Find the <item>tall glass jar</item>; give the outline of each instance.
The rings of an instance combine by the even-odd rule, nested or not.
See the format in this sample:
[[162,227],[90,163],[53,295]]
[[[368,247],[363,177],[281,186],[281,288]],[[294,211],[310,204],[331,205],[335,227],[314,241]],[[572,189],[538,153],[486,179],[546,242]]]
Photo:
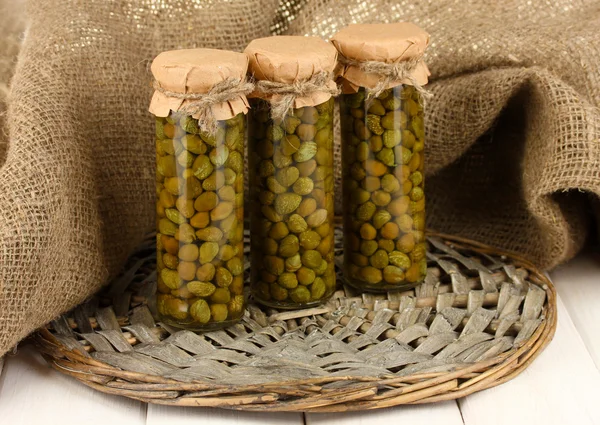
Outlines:
[[[428,72],[424,64],[419,61],[428,42],[428,35],[411,24],[378,24],[351,26],[335,35],[333,41],[343,57],[345,67],[342,78],[346,88],[341,98],[342,159],[343,163],[344,247],[344,278],[347,283],[361,290],[376,292],[410,289],[422,282],[427,270],[425,231],[424,157],[424,130],[422,89],[418,90],[413,84],[420,85],[426,83]],[[412,60],[408,80],[395,81],[388,75],[381,75],[375,81],[365,72],[375,68],[371,65],[364,67],[360,63],[378,61],[395,64],[403,60]],[[386,58],[371,56],[365,52],[385,51],[391,56]],[[357,49],[357,33],[370,48]]]
[[[318,38],[306,37],[274,37],[252,41],[246,50],[250,57],[250,70],[259,81],[266,80],[278,82],[280,88],[293,83],[301,84],[319,74],[329,76],[322,93],[317,91],[307,97],[295,100],[282,116],[274,116],[280,98],[261,91],[256,91],[256,98],[252,99],[249,123],[249,162],[251,225],[251,287],[254,298],[264,305],[285,309],[305,308],[320,304],[329,298],[335,289],[334,239],[333,99],[331,92],[335,87],[330,74],[335,65],[336,51],[331,45]],[[265,69],[276,70],[271,74],[264,74]]]
[[[152,68],[158,87],[150,109],[156,116],[157,271],[157,293],[156,304],[159,320],[177,327],[200,331],[218,329],[239,321],[245,309],[243,270],[243,214],[245,124],[246,100],[234,97],[231,102],[233,111],[240,111],[231,117],[215,109],[218,120],[207,129],[203,127],[206,123],[190,112],[195,105],[188,103],[173,111],[174,90],[180,89],[182,93],[194,93],[193,98],[197,102],[199,93],[206,93],[207,87],[197,84],[196,77],[205,80],[207,71],[219,76],[218,64],[226,62],[233,75],[243,81],[247,64],[244,56],[237,53],[198,49],[186,51],[166,52],[155,58]],[[177,74],[187,76],[173,83],[174,68]],[[212,69],[206,62],[214,62]]]

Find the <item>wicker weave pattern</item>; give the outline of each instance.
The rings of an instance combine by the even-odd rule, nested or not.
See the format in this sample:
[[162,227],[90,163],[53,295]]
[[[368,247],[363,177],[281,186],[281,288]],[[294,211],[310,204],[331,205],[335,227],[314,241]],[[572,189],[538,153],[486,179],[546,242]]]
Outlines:
[[408,403],[422,403],[455,398],[504,382],[519,373],[552,338],[556,321],[555,293],[551,283],[526,262],[493,253],[493,249],[443,236],[429,237],[428,272],[426,282],[415,290],[387,295],[357,294],[350,288],[339,289],[327,306],[295,312],[263,311],[253,304],[240,324],[227,329],[199,335],[155,323],[146,301],[155,289],[154,246],[151,238],[132,258],[126,271],[102,294],[52,323],[51,327],[40,331],[37,340],[45,357],[53,367],[101,391],[155,403],[186,406],[212,406],[250,410],[291,411],[341,411],[379,408]]

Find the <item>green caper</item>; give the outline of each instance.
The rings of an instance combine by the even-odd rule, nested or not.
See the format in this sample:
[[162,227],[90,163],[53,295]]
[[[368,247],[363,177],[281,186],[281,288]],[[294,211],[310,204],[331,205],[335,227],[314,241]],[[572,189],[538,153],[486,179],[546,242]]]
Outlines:
[[222,230],[216,227],[210,226],[212,227],[207,227],[203,229],[196,230],[196,235],[200,240],[210,242],[218,242],[223,238],[223,234]]
[[[358,204],[359,205],[364,203],[369,200],[371,196],[370,192],[359,187],[356,187],[351,193],[351,199],[354,204]],[[354,179],[353,182],[355,182]]]
[[423,199],[424,197],[424,192],[422,188],[420,187],[413,187],[409,193],[409,195],[412,201],[419,201]]
[[401,283],[405,280],[405,276],[404,272],[401,268],[394,266],[386,266],[383,270],[383,279],[387,282],[393,284],[397,284]]
[[216,291],[216,286],[209,282],[191,281],[187,283],[187,289],[193,294],[200,297],[209,297]]
[[292,156],[289,156],[284,154],[279,150],[278,150],[274,153],[273,158],[273,164],[278,168],[283,168],[292,165],[293,161]]
[[292,289],[298,286],[298,281],[295,273],[287,272],[280,274],[277,280],[278,284],[287,289]]
[[171,236],[175,235],[175,234],[178,229],[177,225],[172,221],[166,218],[164,218],[159,220],[158,227],[159,232],[163,234]]
[[165,310],[166,314],[178,320],[184,320],[188,317],[189,307],[188,303],[183,300],[175,298],[171,298],[173,299],[168,299],[165,303]]
[[228,260],[226,264],[229,271],[233,276],[238,276],[242,274],[243,272],[243,263],[240,257],[234,257],[229,260]]
[[228,310],[229,312],[229,316],[234,317],[240,315],[243,310],[245,302],[244,296],[240,294],[233,297],[231,300],[227,305]]
[[290,115],[287,115],[283,121],[283,126],[285,130],[288,135],[292,135],[296,131],[297,127],[303,122],[300,119],[294,116]]
[[327,289],[324,280],[320,277],[316,277],[312,285],[310,286],[311,298],[314,299],[318,300],[318,299],[322,298]]
[[284,301],[288,296],[288,290],[276,283],[271,283],[270,286],[270,293],[273,298],[274,299],[278,301]]
[[214,303],[218,303],[225,304],[229,302],[231,298],[231,296],[230,291],[226,288],[225,288],[220,287],[215,289],[214,293],[210,296],[210,300]]
[[297,234],[305,231],[308,229],[308,225],[304,218],[301,215],[297,214],[292,214],[288,219],[288,227],[290,231]]
[[305,285],[306,286],[312,284],[316,277],[316,274],[314,270],[310,268],[306,267],[300,267],[297,271],[296,273],[298,281],[301,285]]
[[317,248],[321,241],[321,236],[316,232],[311,230],[300,233],[299,237],[299,241],[302,248],[306,250],[311,250]]
[[227,268],[223,267],[218,267],[216,270],[216,276],[215,274],[216,283],[219,287],[226,288],[231,284],[233,280],[233,276],[232,274]]
[[295,272],[299,270],[302,266],[301,257],[299,253],[297,253],[285,259],[285,270],[288,272]]
[[373,215],[372,220],[373,227],[376,229],[381,229],[381,227],[391,220],[392,216],[391,215],[387,210],[381,209],[380,209]]
[[294,153],[293,158],[295,161],[300,163],[307,161],[311,159],[316,155],[318,148],[316,142],[303,142],[296,153]]
[[281,239],[286,237],[289,233],[289,229],[288,229],[286,224],[285,223],[280,221],[281,222],[277,222],[272,225],[269,231],[269,237],[277,241],[281,240]]
[[394,152],[395,151],[391,149],[386,147],[387,148],[383,148],[377,153],[376,158],[384,164],[388,166],[395,166],[396,164],[396,158]]
[[181,286],[182,282],[178,272],[174,270],[166,269],[166,268],[161,270],[160,275],[164,284],[168,287],[173,290],[177,289]]
[[199,258],[200,264],[204,264],[209,263],[215,258],[219,251],[219,247],[218,243],[214,242],[205,242],[200,246],[199,253]]
[[307,195],[311,193],[314,187],[314,183],[312,179],[308,177],[299,177],[293,185],[293,190],[296,194],[301,195]]
[[399,251],[393,251],[388,255],[389,263],[402,269],[405,270],[409,268],[411,264],[411,261],[409,257],[405,254]]
[[215,266],[210,263],[208,263],[201,265],[196,271],[196,279],[197,279],[202,282],[206,282],[212,279],[215,275]]
[[272,124],[267,127],[266,134],[267,140],[271,141],[272,142],[281,140],[285,134],[283,129],[279,126],[274,124]]
[[381,120],[380,116],[373,114],[368,114],[366,118],[366,125],[369,130],[373,133],[377,135],[381,135],[384,133],[384,129],[381,125],[380,119]]
[[381,188],[386,191],[386,192],[391,193],[397,192],[400,188],[400,184],[397,178],[392,174],[385,174],[381,179]]
[[322,259],[322,255],[318,251],[314,250],[306,250],[302,255],[302,262],[306,267],[313,268],[313,269],[319,267],[321,264]]
[[208,304],[205,300],[200,299],[196,301],[191,305],[190,309],[190,313],[196,322],[203,323],[207,323],[210,319],[210,308]]
[[157,172],[166,177],[172,177],[176,176],[177,172],[177,165],[176,158],[171,155],[167,155],[158,159],[157,164]]
[[280,183],[279,183],[275,177],[271,176],[272,177],[268,177],[266,181],[268,189],[272,192],[276,194],[281,194],[285,192],[286,192],[287,188],[288,187],[284,186]]
[[306,303],[310,300],[311,296],[311,292],[304,286],[298,286],[291,290],[290,293],[290,297],[294,302],[299,303]]
[[271,206],[269,205],[265,205],[261,207],[261,212],[266,219],[269,220],[269,223],[281,222],[283,220],[283,216],[276,212],[276,210]]
[[221,322],[226,320],[228,313],[228,309],[226,304],[212,304],[211,306],[210,304],[210,309],[212,320],[215,322]]
[[299,240],[297,236],[293,234],[290,234],[282,239],[279,245],[279,255],[286,258],[294,255],[298,253],[299,247]]
[[307,217],[306,222],[309,227],[314,228],[315,228],[320,226],[327,221],[328,215],[328,211],[325,209],[318,209],[312,213]]
[[297,136],[304,142],[311,142],[314,138],[317,130],[315,126],[314,125],[306,124],[302,123],[304,124],[300,124],[297,128],[296,131]]
[[295,193],[282,193],[275,198],[274,205],[275,209],[278,214],[283,215],[289,214],[293,212],[297,209],[300,204],[302,200],[301,196]]
[[[172,269],[177,269],[179,263],[179,259],[174,255],[173,254],[165,253],[162,257],[162,262],[163,266]],[[162,268],[164,267],[159,267]]]
[[263,260],[264,266],[266,270],[273,274],[277,276],[284,272],[285,266],[283,259],[275,256],[265,256]]
[[378,244],[376,241],[372,240],[363,240],[361,243],[360,250],[363,255],[367,256],[367,257],[372,255],[376,252],[378,248]]
[[374,203],[373,203],[369,201],[359,206],[356,212],[356,216],[359,220],[366,221],[370,220],[376,212],[377,208]]
[[294,184],[298,179],[300,174],[298,169],[295,167],[287,167],[282,165],[278,165],[279,170],[277,171],[276,176],[277,181],[284,187],[288,187]]
[[371,114],[382,116],[386,114],[386,111],[381,102],[379,99],[373,99],[370,106],[369,105],[368,112]]
[[382,272],[380,269],[370,266],[362,267],[360,275],[363,280],[370,284],[376,284],[381,282],[382,278]]

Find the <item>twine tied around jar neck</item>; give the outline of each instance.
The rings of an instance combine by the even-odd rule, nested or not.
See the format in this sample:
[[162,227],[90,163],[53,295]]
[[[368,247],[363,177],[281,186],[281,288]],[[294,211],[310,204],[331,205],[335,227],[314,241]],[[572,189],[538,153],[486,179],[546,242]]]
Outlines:
[[293,106],[296,98],[309,96],[315,92],[327,93],[336,96],[340,94],[340,90],[337,86],[333,89],[329,84],[333,79],[333,73],[324,71],[314,74],[311,78],[304,80],[300,80],[290,84],[289,83],[275,82],[267,80],[260,80],[254,81],[255,88],[254,92],[258,97],[265,98],[275,95],[279,96],[276,102],[271,103],[271,118],[275,120],[282,120]]
[[156,80],[152,83],[155,90],[169,97],[192,101],[177,110],[186,114],[198,117],[198,126],[203,132],[214,133],[217,129],[217,121],[212,110],[212,106],[227,102],[235,99],[241,96],[246,96],[254,90],[254,84],[250,82],[241,80],[236,78],[229,78],[216,84],[206,93],[183,93],[170,91],[162,88]]
[[394,63],[387,63],[379,61],[361,61],[347,58],[340,55],[337,61],[346,66],[353,66],[358,68],[365,73],[377,74],[381,76],[377,85],[373,88],[365,88],[367,94],[367,98],[374,98],[379,96],[383,91],[387,89],[390,83],[397,81],[408,80],[415,88],[417,92],[421,95],[422,103],[424,103],[434,95],[424,88],[413,76],[413,72],[422,59],[421,57]]

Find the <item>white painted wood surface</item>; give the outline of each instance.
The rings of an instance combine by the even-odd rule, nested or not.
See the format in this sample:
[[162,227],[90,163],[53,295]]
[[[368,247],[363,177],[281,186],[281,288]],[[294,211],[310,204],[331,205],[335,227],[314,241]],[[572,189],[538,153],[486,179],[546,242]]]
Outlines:
[[186,407],[182,408],[168,406],[152,405],[148,405],[147,420],[146,425],[197,425],[201,424],[220,425],[229,424],[252,425],[303,425],[303,417],[302,413],[280,413],[244,412],[219,409]]
[[[600,404],[598,400],[600,393],[600,374],[596,368],[559,296],[558,301],[558,325],[554,339],[541,355],[519,376],[506,384],[468,396],[458,401],[466,424],[500,425],[565,424],[592,425],[600,423]],[[600,306],[600,298],[595,303]]]
[[552,278],[572,319],[573,323],[597,367],[600,371],[600,254],[581,256],[551,273]]
[[5,365],[0,378],[0,425],[68,425],[73,424],[98,425],[140,425],[146,423],[146,404],[121,397],[107,395],[94,390],[65,375],[60,374],[48,367],[46,363],[31,346],[20,348],[17,355],[10,355],[5,358]]
[[148,424],[189,425],[193,424],[216,425],[230,424],[249,425],[302,425],[364,425],[392,423],[416,425],[461,425],[528,424],[559,425],[575,423],[579,425],[600,424],[600,257],[584,256],[550,274],[559,292],[559,321],[555,339],[523,374],[505,385],[474,394],[456,402],[452,401],[434,405],[408,406],[365,412],[355,412],[339,414],[317,414],[253,413],[212,409],[176,408],[138,403],[129,399],[102,394],[48,368],[39,355],[31,347],[21,347],[16,355],[6,356],[3,369],[0,360],[0,424],[21,425],[64,425],[84,423],[88,425]]
[[331,425],[335,424],[352,425],[434,425],[438,424],[449,425],[463,425],[461,414],[455,401],[450,401],[432,405],[419,405],[398,407],[361,412],[310,414],[305,415],[307,425]]

